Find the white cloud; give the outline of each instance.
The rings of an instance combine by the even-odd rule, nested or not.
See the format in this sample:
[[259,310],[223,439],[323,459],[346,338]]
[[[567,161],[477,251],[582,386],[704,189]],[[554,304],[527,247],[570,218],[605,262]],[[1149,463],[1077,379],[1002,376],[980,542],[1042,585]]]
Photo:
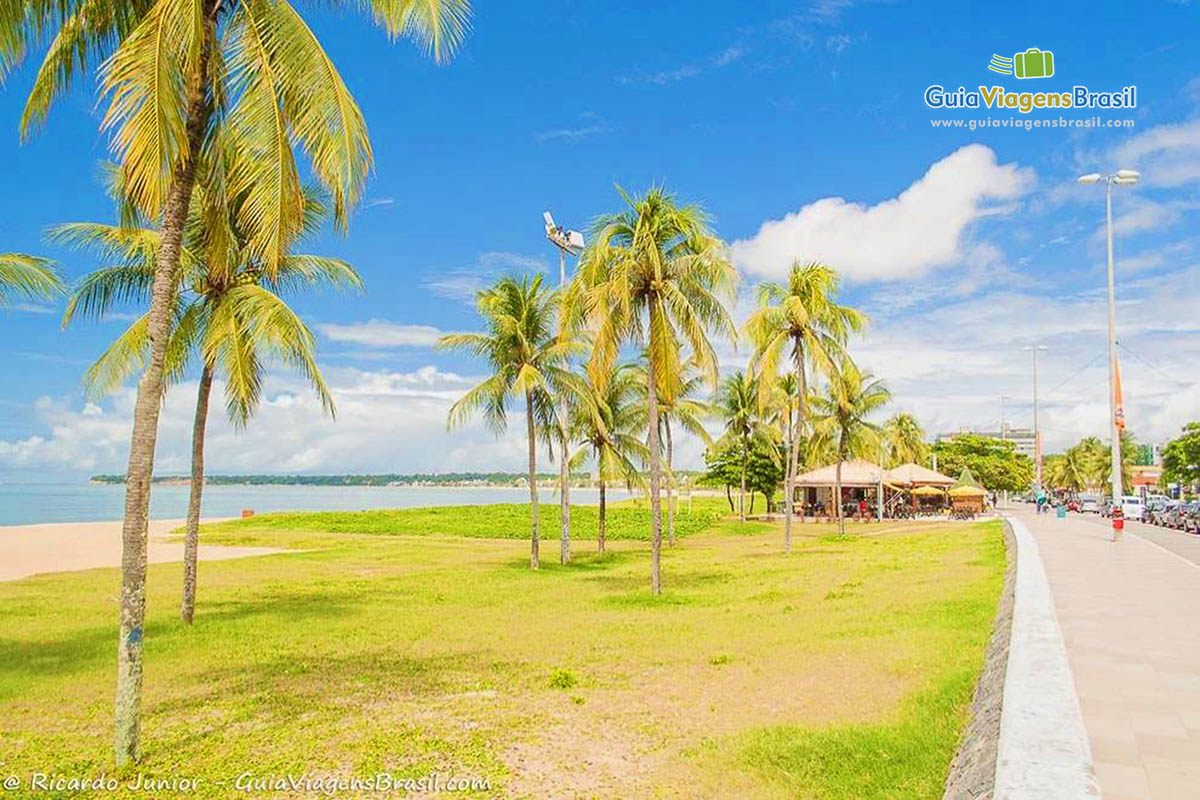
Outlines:
[[1032,170],[1012,163],[1001,165],[990,148],[977,144],[965,146],[932,165],[925,175],[896,197],[871,206],[836,197],[822,198],[781,219],[765,221],[754,237],[733,243],[733,259],[748,272],[774,278],[783,278],[793,260],[820,260],[833,265],[850,281],[875,281],[917,277],[962,259],[965,240],[972,224],[990,214],[1008,212],[1011,208],[986,205],[989,200],[1015,200],[1029,190],[1034,178]]
[[1142,172],[1144,181],[1151,186],[1174,187],[1200,180],[1200,119],[1186,122],[1156,126],[1136,135],[1115,150],[1114,157],[1115,163],[1122,168],[1139,168]]
[[475,265],[469,267],[448,269],[426,279],[423,284],[435,295],[449,299],[474,303],[477,292],[494,282],[499,275],[508,273],[547,272],[547,262],[542,258],[507,252],[493,251],[480,254]]
[[[327,367],[324,371],[337,405],[337,420],[324,415],[318,400],[300,379],[272,374],[265,384],[263,404],[244,431],[234,431],[222,412],[222,383],[215,383],[205,459],[210,472],[382,472],[523,469],[527,457],[518,407],[508,434],[498,440],[477,423],[447,433],[446,416],[451,404],[480,379],[427,366],[413,372],[371,371]],[[42,428],[35,434],[16,440],[0,440],[0,466],[121,473],[126,463],[135,391],[129,386],[101,404],[77,404],[47,397],[36,401],[34,410]],[[161,415],[156,460],[158,474],[182,474],[188,470],[196,384],[189,380],[169,390]]]
[[317,325],[317,329],[324,335],[333,341],[357,344],[373,348],[414,347],[433,347],[445,332],[433,326],[425,325],[400,324],[378,319],[372,319],[366,322],[343,324],[325,323]]

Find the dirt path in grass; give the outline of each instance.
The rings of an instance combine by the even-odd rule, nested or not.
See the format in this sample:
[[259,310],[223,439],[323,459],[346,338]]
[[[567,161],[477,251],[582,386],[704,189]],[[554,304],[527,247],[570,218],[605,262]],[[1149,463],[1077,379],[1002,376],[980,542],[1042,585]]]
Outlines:
[[[15,580],[37,574],[119,566],[121,561],[121,521],[59,523],[13,526],[0,526],[0,581]],[[169,532],[183,524],[184,519],[152,521],[149,526],[148,558],[151,563],[183,561],[183,543],[165,541]],[[199,551],[200,561],[212,561],[284,552],[277,548],[255,547],[232,547],[201,544]]]

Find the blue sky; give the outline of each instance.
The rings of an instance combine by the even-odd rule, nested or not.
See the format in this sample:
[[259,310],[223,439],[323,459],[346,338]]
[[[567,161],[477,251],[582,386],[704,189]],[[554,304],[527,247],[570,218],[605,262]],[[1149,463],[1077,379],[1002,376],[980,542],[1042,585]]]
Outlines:
[[[208,462],[214,471],[390,471],[521,467],[521,446],[516,435],[495,441],[478,427],[445,434],[444,407],[479,375],[480,364],[429,347],[437,332],[473,328],[469,290],[501,272],[549,268],[556,259],[539,226],[544,208],[575,228],[616,205],[615,182],[636,191],[658,182],[707,207],[747,277],[736,313],[744,318],[754,282],[780,275],[792,258],[822,258],[845,272],[845,296],[873,316],[872,331],[853,348],[859,359],[888,379],[898,407],[916,412],[930,431],[997,424],[1004,395],[1014,423],[1030,422],[1028,343],[1044,342],[1045,437],[1050,448],[1105,430],[1104,310],[1103,192],[1071,183],[1079,173],[1129,166],[1143,170],[1144,183],[1117,195],[1120,310],[1130,429],[1148,439],[1163,439],[1200,413],[1193,385],[1200,281],[1195,230],[1200,176],[1200,94],[1197,10],[1186,3],[1003,5],[991,16],[965,3],[817,2],[497,3],[480,1],[472,33],[454,64],[433,67],[408,42],[391,43],[363,17],[314,12],[309,17],[366,112],[377,166],[347,236],[321,235],[307,249],[346,258],[360,268],[369,288],[364,296],[316,295],[294,301],[320,338],[321,361],[338,395],[339,421],[323,420],[313,399],[288,374],[273,375],[263,410],[243,434],[215,421]],[[79,390],[79,376],[126,320],[58,330],[59,308],[24,306],[1,311],[5,374],[0,386],[0,477],[77,475],[123,469],[132,391],[89,405]],[[27,64],[0,91],[0,143],[7,191],[0,195],[0,249],[52,255],[72,279],[96,265],[84,255],[55,250],[41,240],[45,226],[67,220],[109,220],[113,214],[94,176],[106,149],[92,80],[58,106],[46,130],[25,146],[17,142],[17,121],[34,70]],[[1137,109],[1101,113],[1102,120],[1133,119],[1133,128],[935,130],[930,119],[1019,118],[1011,111],[935,112],[922,99],[933,82],[952,88],[999,84],[1012,91],[1139,88]],[[169,394],[159,452],[160,472],[185,470],[192,384],[184,383]],[[1012,55],[1033,46],[1055,52],[1056,77],[1022,81],[986,70],[991,54]],[[743,366],[747,352],[722,346],[724,368]],[[698,463],[700,447],[695,441],[681,446],[683,462]]]

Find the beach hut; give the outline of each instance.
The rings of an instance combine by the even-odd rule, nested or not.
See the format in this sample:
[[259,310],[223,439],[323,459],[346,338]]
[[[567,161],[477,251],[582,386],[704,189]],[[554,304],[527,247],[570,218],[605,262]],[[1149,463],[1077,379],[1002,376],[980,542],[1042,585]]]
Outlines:
[[944,506],[946,489],[955,484],[956,479],[915,463],[911,462],[886,470],[884,477],[885,485],[896,492],[889,504],[894,513],[897,506],[904,501],[906,493],[914,513],[940,510]]
[[986,491],[975,479],[968,467],[964,468],[957,481],[947,492],[955,512],[977,514],[983,511]]
[[[854,459],[842,462],[841,479],[843,494],[842,502],[852,504],[865,500],[874,505],[877,517],[882,519],[882,505],[884,470],[878,465],[863,459]],[[802,515],[811,507],[815,516],[819,507],[824,516],[832,517],[836,515],[834,494],[836,482],[837,464],[832,464],[798,475],[794,480],[794,485],[799,491],[798,503]]]

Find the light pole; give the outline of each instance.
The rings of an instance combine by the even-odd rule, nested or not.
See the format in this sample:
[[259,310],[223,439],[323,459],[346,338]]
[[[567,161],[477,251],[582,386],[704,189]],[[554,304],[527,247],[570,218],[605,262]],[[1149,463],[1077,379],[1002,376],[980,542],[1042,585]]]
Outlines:
[[1105,186],[1107,259],[1108,317],[1109,387],[1111,454],[1111,496],[1114,503],[1119,503],[1123,490],[1120,432],[1123,426],[1118,423],[1117,392],[1116,384],[1117,367],[1115,301],[1114,259],[1111,190],[1113,185],[1124,186],[1136,184],[1141,176],[1137,170],[1121,169],[1110,175],[1095,173],[1080,176],[1077,180],[1080,184],[1093,185],[1103,182]]
[[1032,345],[1021,348],[1026,351],[1031,351],[1033,355],[1033,407],[1034,429],[1035,471],[1035,482],[1040,491],[1042,485],[1042,453],[1039,418],[1038,383],[1038,354],[1047,350],[1045,345]]
[[[1007,441],[1006,420],[1006,403],[1011,397],[1002,395],[1000,398],[1001,404],[1000,433],[1000,437],[1002,441]],[[1008,507],[1008,489],[1002,491],[1001,500],[1004,507]]]
[[[560,465],[560,499],[561,509],[560,563],[567,564],[570,560],[570,515],[567,416],[566,399],[563,395],[559,403]],[[546,211],[543,215],[547,239],[558,248],[560,255],[560,287],[565,290],[566,284],[566,255],[570,253],[577,256],[583,251],[584,239],[582,233],[556,225],[550,212]]]

